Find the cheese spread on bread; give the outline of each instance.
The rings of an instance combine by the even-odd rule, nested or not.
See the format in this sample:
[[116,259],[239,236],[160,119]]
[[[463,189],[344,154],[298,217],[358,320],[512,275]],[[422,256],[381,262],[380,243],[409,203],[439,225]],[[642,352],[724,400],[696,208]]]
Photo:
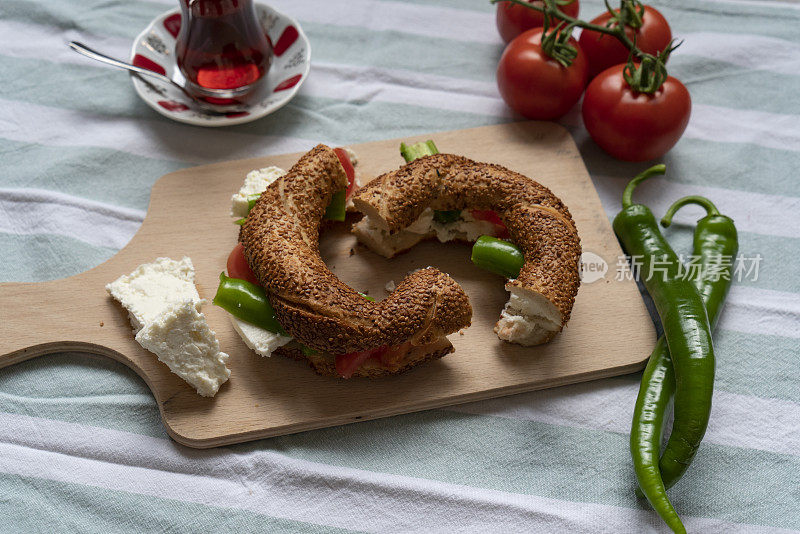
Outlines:
[[287,173],[279,167],[271,166],[265,168],[252,170],[246,176],[244,183],[236,194],[233,195],[231,199],[232,204],[231,211],[231,216],[240,218],[247,217],[249,210],[249,199],[250,195],[259,194],[266,190],[269,185]]
[[476,220],[469,210],[462,210],[459,219],[448,223],[437,222],[433,217],[433,210],[427,207],[420,216],[409,226],[395,233],[391,233],[376,222],[370,216],[366,215],[353,227],[353,231],[360,241],[379,254],[389,258],[402,251],[409,249],[421,241],[434,237],[442,243],[455,240],[472,242],[482,235],[494,235],[495,225],[488,221]]
[[148,351],[152,352],[176,374],[195,388],[200,395],[210,397],[216,394],[221,384],[228,380],[231,371],[225,366],[229,356],[219,350],[219,344],[204,315],[200,310],[205,301],[201,299],[194,284],[195,272],[190,258],[186,257],[178,261],[167,258],[158,258],[154,262],[141,265],[128,275],[124,275],[106,286],[107,292],[128,311],[137,342]]

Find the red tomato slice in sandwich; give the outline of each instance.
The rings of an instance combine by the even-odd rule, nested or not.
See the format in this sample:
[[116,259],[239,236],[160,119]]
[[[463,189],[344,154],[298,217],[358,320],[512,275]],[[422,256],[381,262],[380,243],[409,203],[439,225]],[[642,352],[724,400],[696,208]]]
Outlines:
[[497,213],[492,210],[471,210],[471,215],[477,220],[490,222],[495,225],[495,236],[502,239],[510,236],[507,228]]
[[338,375],[344,378],[349,378],[369,359],[373,357],[378,357],[388,349],[388,346],[382,346],[377,348],[363,351],[337,355],[335,359],[335,366]]
[[243,246],[241,243],[237,243],[230,254],[227,261],[227,271],[229,277],[244,280],[260,286],[260,283],[244,257]]
[[348,200],[354,191],[355,181],[355,173],[354,168],[346,151],[342,148],[335,148],[334,151],[339,159],[345,171],[348,181],[348,186],[346,192],[346,197]]

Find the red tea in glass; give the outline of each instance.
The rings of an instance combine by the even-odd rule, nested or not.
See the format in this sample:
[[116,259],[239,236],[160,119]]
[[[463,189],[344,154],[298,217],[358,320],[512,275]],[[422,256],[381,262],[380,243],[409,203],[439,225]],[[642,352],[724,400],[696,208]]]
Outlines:
[[229,99],[242,97],[254,89],[267,73],[272,59],[272,48],[263,31],[257,17],[253,0],[180,0],[182,12],[181,26],[176,45],[176,57],[178,65],[192,91],[212,102],[216,99]]

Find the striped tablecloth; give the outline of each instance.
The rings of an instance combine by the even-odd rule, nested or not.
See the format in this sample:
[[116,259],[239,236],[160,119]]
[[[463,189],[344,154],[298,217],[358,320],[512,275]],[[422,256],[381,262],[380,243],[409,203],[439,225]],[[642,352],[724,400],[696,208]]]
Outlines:
[[[59,354],[0,369],[0,532],[222,532],[226,531],[613,532],[664,531],[658,518],[635,498],[627,434],[640,374],[440,410],[436,410],[206,451],[186,449],[167,439],[150,391],[130,370],[111,361],[79,354]],[[42,281],[82,272],[110,257],[133,236],[144,216],[152,183],[166,172],[202,163],[307,149],[319,141],[337,145],[517,120],[498,97],[493,77],[501,49],[491,8],[485,0],[273,0],[276,7],[298,18],[313,42],[313,73],[296,98],[278,113],[254,123],[217,131],[176,124],[157,115],[136,98],[127,75],[81,58],[64,46],[75,38],[124,58],[134,36],[156,15],[176,4],[169,0],[1,0],[0,19],[0,281]],[[668,176],[641,187],[638,196],[660,214],[673,199],[692,192],[707,195],[737,221],[743,254],[760,257],[759,269],[735,284],[717,331],[718,374],[711,425],[691,471],[670,493],[690,530],[697,532],[778,532],[800,528],[800,196],[798,189],[800,146],[800,4],[723,0],[658,0],[653,2],[685,41],[670,62],[671,72],[689,86],[694,104],[691,123],[681,142],[665,158]],[[623,182],[646,165],[616,162],[589,141],[575,109],[562,122],[572,130],[609,215],[615,214]],[[678,250],[689,253],[692,227],[685,223],[667,233]],[[581,12],[592,17],[603,9],[599,0],[581,0]],[[679,220],[691,224],[699,212],[686,209]]]

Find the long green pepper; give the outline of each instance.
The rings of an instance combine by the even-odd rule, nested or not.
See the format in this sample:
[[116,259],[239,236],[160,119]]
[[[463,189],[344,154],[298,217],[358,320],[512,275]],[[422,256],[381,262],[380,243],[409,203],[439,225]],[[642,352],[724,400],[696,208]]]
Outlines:
[[[716,323],[722,306],[730,288],[733,272],[733,261],[738,251],[738,236],[733,220],[721,214],[710,200],[695,195],[678,199],[668,210],[660,224],[668,228],[676,211],[688,204],[696,204],[706,208],[707,215],[697,222],[693,240],[694,256],[698,261],[689,267],[695,286],[703,299],[712,328]],[[631,433],[631,455],[642,457],[640,462],[656,462],[653,451],[658,451],[661,444],[663,418],[675,389],[675,380],[672,361],[663,336],[661,336],[651,356],[643,375],[635,409]],[[685,472],[694,457],[681,444],[671,437],[661,456],[659,468],[664,486],[668,489],[678,481]],[[654,416],[651,421],[648,417],[648,413]],[[694,266],[699,272],[691,272]]]
[[[634,258],[641,259],[641,274],[647,289],[655,304],[663,326],[666,343],[672,357],[675,374],[675,403],[672,436],[677,443],[682,443],[681,455],[690,457],[694,455],[707,427],[713,390],[714,358],[709,321],[702,298],[691,281],[681,276],[680,260],[661,234],[653,214],[646,206],[632,203],[632,194],[637,185],[652,176],[665,173],[665,165],[657,165],[636,176],[626,187],[622,199],[623,210],[613,220],[613,227],[627,253]],[[644,456],[633,455],[634,467],[641,489],[655,510],[674,532],[687,532],[667,496],[657,461],[642,461]],[[642,419],[651,425],[660,422],[658,413],[641,412]],[[650,455],[658,455],[658,448],[647,450],[651,443],[649,436],[643,443],[635,443]]]

